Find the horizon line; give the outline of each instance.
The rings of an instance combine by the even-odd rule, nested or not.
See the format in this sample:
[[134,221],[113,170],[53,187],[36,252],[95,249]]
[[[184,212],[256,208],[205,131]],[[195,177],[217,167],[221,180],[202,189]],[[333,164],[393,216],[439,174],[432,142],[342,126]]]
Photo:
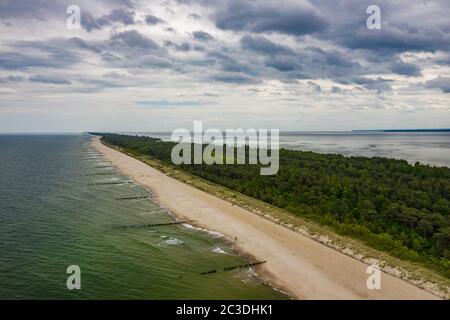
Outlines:
[[[338,130],[280,130],[280,133],[340,133],[363,132],[445,132],[450,131],[450,127],[448,128],[412,128],[400,129],[396,128],[392,129],[360,129]],[[86,134],[91,132],[102,133],[114,133],[121,134],[139,133],[143,133],[164,134],[173,132],[171,131],[119,131],[111,130],[103,131],[105,130],[99,131],[90,130],[88,131],[33,131],[27,132],[25,131],[4,132],[0,132],[0,135],[69,135]]]

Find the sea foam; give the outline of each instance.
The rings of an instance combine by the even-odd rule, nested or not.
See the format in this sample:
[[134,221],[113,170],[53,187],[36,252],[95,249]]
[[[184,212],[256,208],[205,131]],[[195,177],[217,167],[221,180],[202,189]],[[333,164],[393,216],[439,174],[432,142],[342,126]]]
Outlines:
[[219,233],[220,232],[213,231],[198,227],[196,227],[192,225],[185,223],[182,224],[182,225],[187,228],[189,229],[206,232],[207,233],[211,236],[215,238],[218,238],[223,237],[223,234]]

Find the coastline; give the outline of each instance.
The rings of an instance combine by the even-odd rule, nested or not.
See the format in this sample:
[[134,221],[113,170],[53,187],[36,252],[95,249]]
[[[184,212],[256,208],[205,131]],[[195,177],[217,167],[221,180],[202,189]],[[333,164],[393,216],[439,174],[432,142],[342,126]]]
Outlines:
[[298,299],[437,299],[439,298],[405,281],[382,272],[381,290],[369,290],[366,286],[367,276],[366,269],[368,265],[330,248],[289,229],[259,216],[245,209],[178,181],[138,160],[102,144],[99,138],[92,138],[93,145],[103,156],[120,170],[138,183],[151,190],[156,201],[166,207],[177,216],[194,222],[195,225],[209,230],[218,231],[233,241],[236,249],[248,256],[253,256],[255,260],[268,260],[265,264],[256,267],[256,273],[275,287]]

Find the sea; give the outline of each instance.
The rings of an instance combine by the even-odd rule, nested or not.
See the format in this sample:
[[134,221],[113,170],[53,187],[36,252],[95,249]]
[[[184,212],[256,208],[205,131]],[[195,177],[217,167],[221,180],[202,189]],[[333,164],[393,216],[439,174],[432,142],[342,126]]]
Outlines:
[[289,299],[286,295],[258,279],[251,267],[243,267],[224,272],[224,268],[250,263],[233,250],[232,244],[220,234],[200,229],[188,224],[151,225],[175,222],[175,217],[166,209],[152,201],[149,191],[137,185],[128,177],[121,174],[98,154],[91,146],[89,137],[81,135],[0,135],[0,299]]

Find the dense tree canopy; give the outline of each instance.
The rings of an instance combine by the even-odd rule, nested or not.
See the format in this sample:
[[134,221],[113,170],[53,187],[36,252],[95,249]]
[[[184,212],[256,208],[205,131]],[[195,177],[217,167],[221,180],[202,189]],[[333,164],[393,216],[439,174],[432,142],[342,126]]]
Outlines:
[[[260,165],[179,165],[185,170],[200,177],[287,210],[293,214],[303,216],[333,227],[338,233],[358,238],[375,248],[389,252],[398,257],[416,261],[422,261],[437,267],[450,278],[450,168],[434,167],[420,164],[410,165],[406,161],[382,158],[350,157],[280,149],[280,168],[278,174],[271,176],[263,176],[259,174]],[[148,137],[102,134],[104,141],[160,160],[172,165],[170,156],[174,143]]]

